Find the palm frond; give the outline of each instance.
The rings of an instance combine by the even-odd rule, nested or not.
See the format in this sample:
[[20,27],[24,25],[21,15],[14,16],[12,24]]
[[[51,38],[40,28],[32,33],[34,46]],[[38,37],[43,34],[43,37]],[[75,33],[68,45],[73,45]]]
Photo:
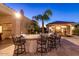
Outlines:
[[46,10],[44,14],[49,15],[47,16],[52,16],[52,12],[49,8],[48,10]]
[[38,16],[33,16],[32,19],[37,20],[39,20]]
[[40,14],[36,16],[41,20],[42,19],[42,15]]
[[44,14],[46,15],[43,15],[43,20],[49,20],[50,19],[48,15]]

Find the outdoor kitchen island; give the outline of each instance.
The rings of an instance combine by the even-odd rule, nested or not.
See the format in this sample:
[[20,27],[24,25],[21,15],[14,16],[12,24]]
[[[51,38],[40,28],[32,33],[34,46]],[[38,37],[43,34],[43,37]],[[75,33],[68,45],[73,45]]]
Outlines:
[[36,53],[37,45],[37,40],[40,39],[41,39],[40,36],[40,34],[33,34],[25,35],[27,34],[22,34],[26,40],[26,52],[31,53]]

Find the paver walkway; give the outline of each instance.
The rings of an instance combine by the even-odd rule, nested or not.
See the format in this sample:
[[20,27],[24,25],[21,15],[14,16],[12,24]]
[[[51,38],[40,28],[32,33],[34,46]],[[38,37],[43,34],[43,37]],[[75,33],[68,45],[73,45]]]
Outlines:
[[14,51],[14,46],[11,40],[7,39],[9,40],[0,41],[0,56],[12,56]]

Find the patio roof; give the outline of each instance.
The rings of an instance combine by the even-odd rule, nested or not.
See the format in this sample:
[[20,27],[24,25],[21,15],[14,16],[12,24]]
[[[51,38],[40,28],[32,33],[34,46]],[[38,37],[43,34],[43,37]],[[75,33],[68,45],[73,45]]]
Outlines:
[[45,26],[52,24],[75,24],[75,22],[71,22],[65,21],[57,21],[49,23]]

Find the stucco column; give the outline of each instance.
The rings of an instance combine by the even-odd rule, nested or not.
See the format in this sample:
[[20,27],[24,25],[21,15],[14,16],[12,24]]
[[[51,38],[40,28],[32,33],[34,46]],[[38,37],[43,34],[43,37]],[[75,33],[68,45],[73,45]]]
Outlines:
[[70,25],[70,35],[74,34],[72,32],[72,25]]
[[20,23],[21,25],[20,19],[16,19],[16,29],[15,30],[16,34],[14,35],[19,36],[20,36],[21,29],[20,26],[21,28]]

